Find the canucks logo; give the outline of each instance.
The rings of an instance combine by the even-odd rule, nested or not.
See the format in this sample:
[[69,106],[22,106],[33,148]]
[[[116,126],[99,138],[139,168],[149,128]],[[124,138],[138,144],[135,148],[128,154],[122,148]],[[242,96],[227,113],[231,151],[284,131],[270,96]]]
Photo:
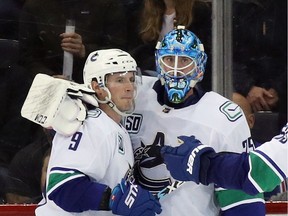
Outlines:
[[97,52],[90,57],[90,61],[92,62],[96,61],[99,56],[98,52]]
[[87,112],[87,116],[94,118],[98,118],[101,114],[103,112],[99,109],[92,109],[94,110],[90,110]]
[[230,101],[226,101],[225,103],[221,105],[219,109],[220,109],[220,113],[221,112],[226,116],[229,121],[233,122],[240,118],[243,115],[239,106],[234,103]]
[[[153,194],[157,194],[160,191],[167,186],[171,184],[171,179],[168,177],[160,177],[157,179],[155,179],[155,170],[160,169],[166,169],[166,167],[160,153],[161,148],[164,144],[164,134],[159,132],[156,136],[154,143],[149,145],[145,144],[141,141],[141,146],[137,148],[134,152],[135,163],[134,168],[134,174],[138,184],[139,184],[145,189],[150,190]],[[153,178],[149,178],[149,171],[153,172]],[[148,173],[144,171],[145,169]]]
[[122,135],[119,133],[118,132],[117,141],[118,147],[118,151],[119,153],[124,154],[125,152],[124,148],[123,139]]

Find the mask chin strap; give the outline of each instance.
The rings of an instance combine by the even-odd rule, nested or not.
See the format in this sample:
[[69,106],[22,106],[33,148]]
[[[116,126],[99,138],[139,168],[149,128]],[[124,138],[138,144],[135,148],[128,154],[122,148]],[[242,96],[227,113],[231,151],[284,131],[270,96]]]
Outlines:
[[96,97],[96,99],[99,103],[104,104],[106,104],[111,108],[118,114],[124,117],[127,116],[131,115],[135,108],[135,104],[134,103],[133,108],[131,112],[123,112],[118,109],[116,105],[111,99],[111,94],[108,88],[107,87],[103,87],[103,89],[107,92],[108,96],[105,97],[105,100],[101,100]]
[[189,86],[192,88],[197,84],[198,80],[190,80],[190,82]]
[[[203,72],[199,72],[201,73],[198,73],[197,77],[195,77],[195,78],[190,80],[190,85],[189,85],[192,89],[200,80],[201,82],[201,77],[203,76]],[[198,68],[195,69],[198,70]]]

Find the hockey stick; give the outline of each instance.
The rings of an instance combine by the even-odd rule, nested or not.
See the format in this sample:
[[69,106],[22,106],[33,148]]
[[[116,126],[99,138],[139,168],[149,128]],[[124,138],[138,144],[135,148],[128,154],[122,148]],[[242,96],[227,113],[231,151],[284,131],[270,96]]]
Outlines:
[[184,181],[176,181],[178,180],[174,181],[171,185],[169,185],[160,191],[156,194],[156,199],[160,200],[161,199],[174,191],[185,183]]
[[[64,51],[63,62],[63,75],[69,79],[70,80],[72,80],[73,66],[73,54],[66,51]],[[75,22],[76,21],[70,19],[66,20],[66,24],[65,33],[74,33],[75,31]]]

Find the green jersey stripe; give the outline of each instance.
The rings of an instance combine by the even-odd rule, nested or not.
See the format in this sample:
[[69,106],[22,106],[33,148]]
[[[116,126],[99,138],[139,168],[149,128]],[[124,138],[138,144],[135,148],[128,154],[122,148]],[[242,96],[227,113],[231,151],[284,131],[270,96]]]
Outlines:
[[49,180],[47,189],[47,193],[49,193],[61,185],[69,180],[77,178],[81,176],[85,176],[82,173],[73,171],[65,172],[61,171],[57,172],[58,171],[52,171],[49,176]]
[[[250,170],[248,175],[249,179],[258,190],[262,192],[263,191],[272,191],[275,187],[275,185],[278,185],[282,181],[278,174],[277,170],[274,169],[268,161],[267,161],[260,155],[255,152],[256,153],[252,152],[250,154],[250,160],[249,162],[251,166],[251,170]],[[265,170],[265,176],[263,176],[263,170]]]
[[218,203],[222,210],[225,209],[229,209],[226,207],[231,206],[231,208],[244,203],[250,203],[255,201],[259,202],[260,200],[264,202],[264,197],[262,193],[260,193],[254,196],[250,195],[247,194],[239,190],[216,190],[215,193]]

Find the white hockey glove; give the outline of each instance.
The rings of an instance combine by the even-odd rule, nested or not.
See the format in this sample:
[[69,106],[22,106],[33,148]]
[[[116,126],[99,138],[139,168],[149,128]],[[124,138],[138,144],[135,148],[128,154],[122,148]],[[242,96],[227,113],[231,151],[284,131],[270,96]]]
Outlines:
[[83,102],[91,104],[94,106],[98,106],[98,102],[94,96],[95,92],[92,90],[84,86],[77,83],[62,79],[56,78],[43,74],[37,74],[34,79],[21,110],[21,115],[29,120],[46,128],[52,128],[57,132],[66,136],[70,136],[76,132],[86,117],[86,108],[83,104]]

